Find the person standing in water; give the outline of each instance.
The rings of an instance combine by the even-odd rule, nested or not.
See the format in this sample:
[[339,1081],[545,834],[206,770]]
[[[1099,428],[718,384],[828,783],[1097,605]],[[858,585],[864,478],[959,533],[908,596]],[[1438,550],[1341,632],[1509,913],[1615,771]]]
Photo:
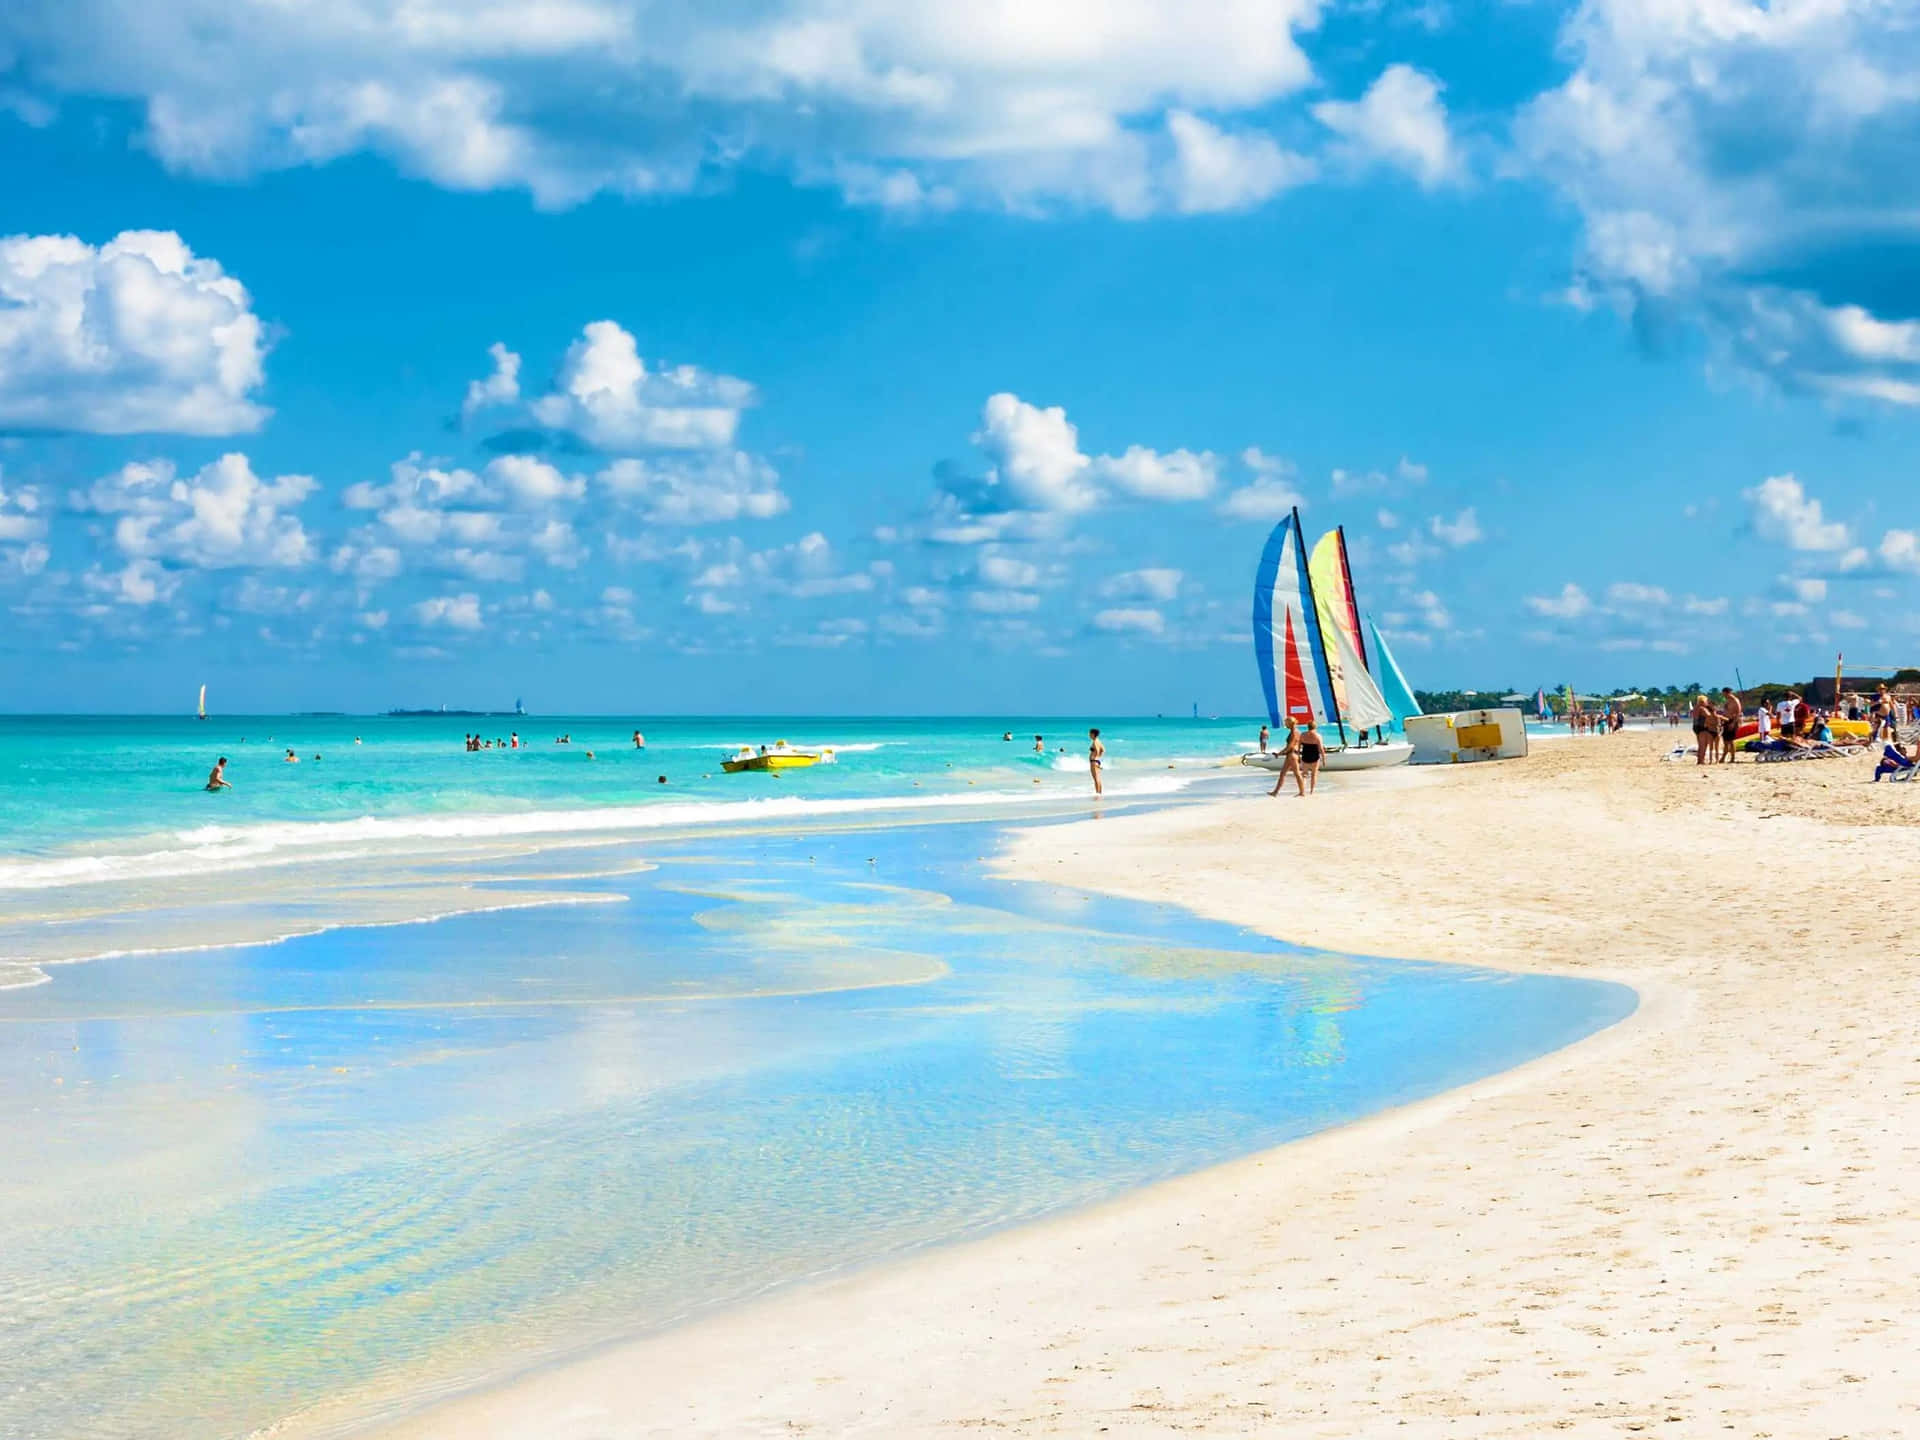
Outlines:
[[224,757],[219,757],[209,776],[205,787],[208,792],[215,792],[225,789],[233,788],[230,782],[225,779],[224,773],[228,760]]
[[1100,732],[1097,727],[1089,729],[1089,763],[1094,792],[1097,796],[1103,794],[1102,773],[1106,748],[1100,737]]
[[1306,792],[1304,778],[1300,765],[1300,742],[1296,723],[1290,716],[1284,720],[1285,734],[1282,746],[1279,752],[1283,761],[1282,767],[1273,789],[1269,792],[1271,796],[1277,797],[1287,777],[1291,774],[1299,787],[1299,793],[1303,798]]
[[1043,755],[1046,753],[1042,735],[1034,735],[1033,753]]
[[1258,753],[1265,754],[1269,752],[1270,738],[1270,730],[1266,724],[1261,724],[1258,736]]
[[636,750],[645,748],[645,740],[642,732],[637,729],[633,732],[632,739],[632,745]]

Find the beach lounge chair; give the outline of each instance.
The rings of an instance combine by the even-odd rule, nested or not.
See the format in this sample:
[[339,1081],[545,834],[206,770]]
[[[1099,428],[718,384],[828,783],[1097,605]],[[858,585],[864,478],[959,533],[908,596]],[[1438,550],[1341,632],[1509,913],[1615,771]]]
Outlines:
[[1749,747],[1758,762],[1785,762],[1844,757],[1847,752],[1829,744],[1796,745],[1780,738],[1762,746],[1757,745]]

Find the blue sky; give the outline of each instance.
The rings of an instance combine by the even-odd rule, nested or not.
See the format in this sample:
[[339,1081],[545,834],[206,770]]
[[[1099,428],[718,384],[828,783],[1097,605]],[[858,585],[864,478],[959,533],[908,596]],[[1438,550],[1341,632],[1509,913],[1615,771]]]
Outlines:
[[1585,4],[1279,0],[887,6],[863,0],[753,0],[703,7],[627,0],[360,0],[323,8],[25,0],[0,17],[0,637],[10,709],[173,709],[205,678],[226,710],[527,702],[542,710],[1241,711],[1259,706],[1246,620],[1263,532],[1295,501],[1311,530],[1346,524],[1361,593],[1418,685],[1612,685],[1815,673],[1833,662],[1920,664],[1920,550],[1911,465],[1920,410],[1919,28],[1871,0],[1590,0]]

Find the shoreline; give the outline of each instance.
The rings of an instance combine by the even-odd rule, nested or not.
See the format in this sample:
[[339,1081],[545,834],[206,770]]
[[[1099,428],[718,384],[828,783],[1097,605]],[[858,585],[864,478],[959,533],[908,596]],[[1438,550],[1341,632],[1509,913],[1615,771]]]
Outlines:
[[[1675,1422],[1781,1436],[1902,1435],[1920,1413],[1899,1363],[1920,1303],[1902,1280],[1920,1254],[1920,1147],[1884,1144],[1912,1111],[1910,1014],[1920,988],[1879,934],[1893,915],[1862,895],[1899,882],[1861,873],[1859,849],[1920,813],[1842,762],[1790,768],[1661,766],[1655,738],[1631,733],[1501,766],[1453,767],[1419,787],[1329,796],[1284,818],[1262,796],[1018,832],[996,872],[1186,907],[1293,942],[1367,953],[1622,980],[1642,997],[1633,1015],[1583,1041],[1472,1084],[1086,1209],[780,1296],[452,1400],[378,1432],[402,1437],[744,1434],[817,1427],[833,1433],[937,1434],[962,1425],[1029,1435],[1190,1427],[1235,1434],[1284,1422],[1299,1435],[1446,1434],[1467,1417],[1476,1435],[1610,1434]],[[1490,860],[1485,884],[1420,867],[1424,844],[1465,861],[1522,851],[1539,820],[1554,826],[1549,876]],[[1769,841],[1796,856],[1793,886],[1752,884],[1753,829],[1766,817]],[[1284,914],[1273,913],[1275,865],[1316,877]],[[1794,964],[1817,931],[1848,970]],[[1692,887],[1672,858],[1676,835],[1707,877]],[[1346,856],[1371,841],[1385,859],[1358,878]]]

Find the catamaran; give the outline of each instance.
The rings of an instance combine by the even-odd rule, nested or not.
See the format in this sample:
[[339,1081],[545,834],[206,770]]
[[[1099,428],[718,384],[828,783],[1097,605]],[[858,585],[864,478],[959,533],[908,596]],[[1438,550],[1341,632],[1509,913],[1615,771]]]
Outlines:
[[[1347,557],[1343,528],[1336,528],[1320,541],[1308,558],[1297,509],[1275,527],[1264,548],[1256,577],[1253,616],[1254,647],[1271,725],[1277,731],[1289,717],[1302,725],[1311,720],[1320,727],[1327,746],[1323,766],[1327,771],[1382,768],[1405,762],[1413,754],[1411,744],[1385,739],[1385,727],[1422,713],[1377,627],[1368,622],[1373,654],[1370,665]],[[1285,758],[1271,751],[1243,754],[1241,763],[1277,772]]]
[[198,720],[204,721],[208,718],[206,707],[206,686],[203,682],[199,688],[197,715]]

